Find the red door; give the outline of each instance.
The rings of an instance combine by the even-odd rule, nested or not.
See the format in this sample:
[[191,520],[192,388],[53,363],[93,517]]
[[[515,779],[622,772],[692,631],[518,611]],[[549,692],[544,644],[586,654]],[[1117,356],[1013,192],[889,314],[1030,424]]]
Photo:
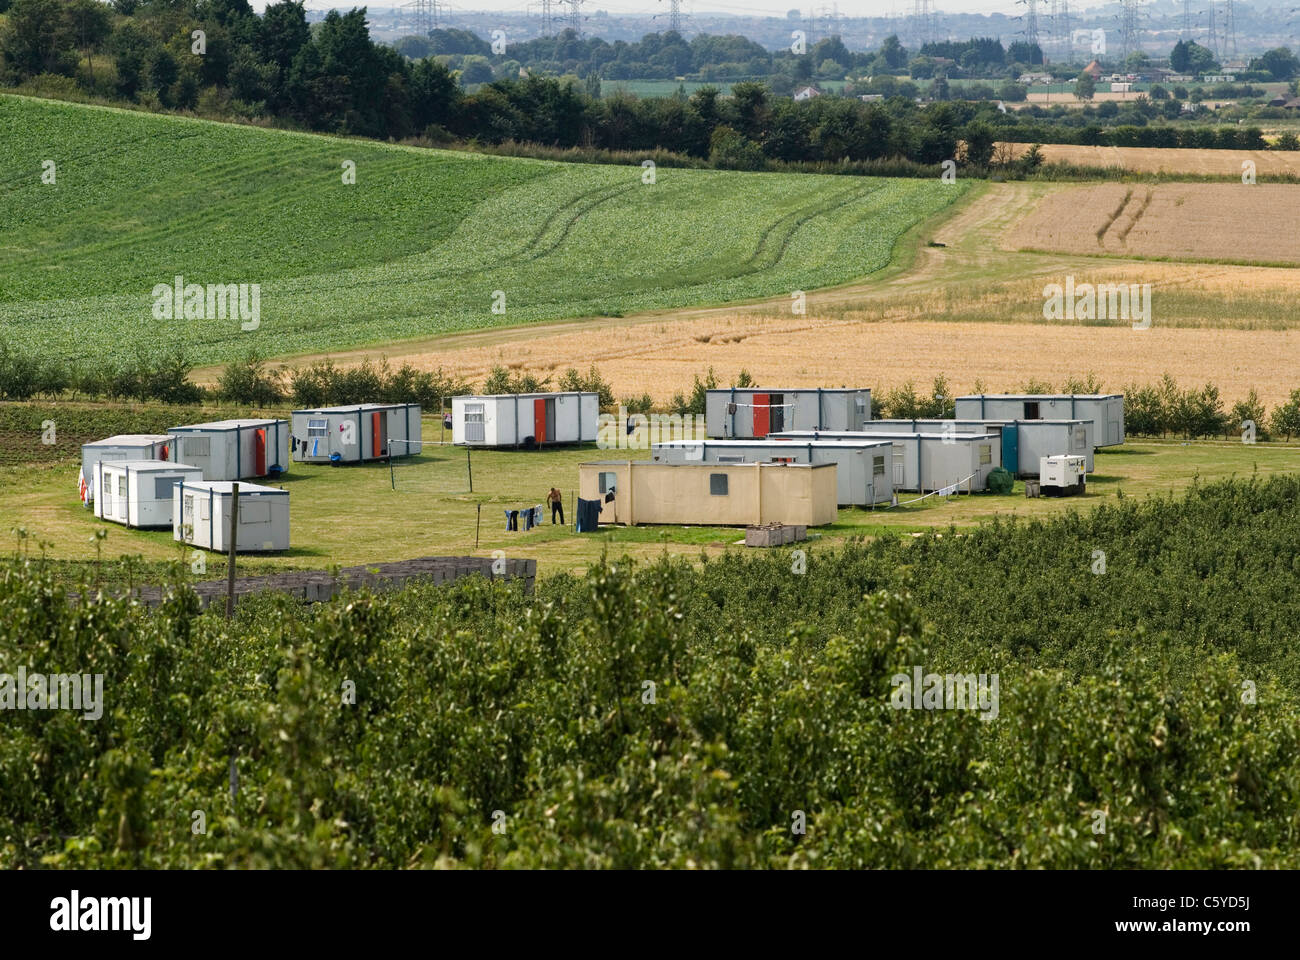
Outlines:
[[266,460],[266,430],[263,428],[258,428],[255,432],[255,463],[257,476],[265,476],[267,473]]
[[539,398],[534,400],[534,438],[537,443],[542,443],[547,440],[546,431],[546,402],[544,398]]
[[769,394],[756,392],[753,396],[754,409],[753,418],[753,437],[758,438],[766,437],[769,432],[770,414],[770,409],[767,405],[769,401]]
[[382,434],[381,413],[377,411],[372,411],[371,419],[372,431],[372,456],[377,457],[384,456],[386,452],[384,448],[385,442]]

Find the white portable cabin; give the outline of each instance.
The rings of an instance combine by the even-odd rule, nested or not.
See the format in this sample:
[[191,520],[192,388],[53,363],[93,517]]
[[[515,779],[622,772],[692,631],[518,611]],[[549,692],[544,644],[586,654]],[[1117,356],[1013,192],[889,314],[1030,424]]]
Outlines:
[[768,439],[761,440],[724,439],[700,441],[672,441],[652,445],[651,457],[653,461],[672,463],[744,463],[789,462],[814,465],[834,463],[836,467],[838,505],[870,506],[891,501],[893,493],[892,444],[891,440],[815,440],[799,441]]
[[790,431],[770,439],[803,442],[820,439],[871,440],[889,440],[892,445],[892,485],[895,490],[929,492],[955,487],[972,492],[986,489],[988,474],[1001,465],[1001,445],[997,436],[989,433],[899,433]]
[[82,445],[82,465],[80,483],[82,501],[88,506],[96,498],[95,481],[96,476],[95,465],[102,460],[120,461],[167,460],[175,459],[171,456],[172,439],[169,435],[130,434],[112,436],[102,440]]
[[[175,484],[172,525],[174,539],[197,547],[223,552],[228,550],[233,483],[226,481],[195,481]],[[266,552],[287,550],[289,546],[289,492],[274,487],[240,482],[236,547],[237,552]]]
[[1092,440],[1096,447],[1123,445],[1125,438],[1123,394],[982,394],[956,397],[955,411],[958,418],[1024,420],[1050,419],[1089,420],[1093,422]]
[[457,396],[452,398],[453,444],[491,447],[596,442],[599,416],[599,395],[594,392],[564,392]]
[[871,397],[869,389],[780,388],[729,388],[706,391],[706,430],[708,438],[764,438],[773,433],[798,430],[860,430],[871,420]]
[[292,458],[301,462],[359,462],[414,455],[422,452],[421,409],[419,404],[368,404],[297,410],[292,413]]
[[202,468],[204,481],[230,481],[271,476],[287,471],[290,457],[290,426],[288,421],[275,419],[234,419],[176,427],[168,430],[177,442],[173,444],[173,459]]
[[179,482],[197,482],[203,478],[199,468],[163,460],[117,461],[101,460],[95,466],[95,487],[98,492],[94,504],[95,517],[133,527],[167,527],[173,525],[173,489]]
[[1037,477],[1041,456],[1061,454],[1085,455],[1088,471],[1093,472],[1094,422],[1089,420],[972,420],[898,419],[872,421],[866,432],[879,434],[923,432],[990,433],[999,437],[1002,463],[1008,471],[1020,477]]

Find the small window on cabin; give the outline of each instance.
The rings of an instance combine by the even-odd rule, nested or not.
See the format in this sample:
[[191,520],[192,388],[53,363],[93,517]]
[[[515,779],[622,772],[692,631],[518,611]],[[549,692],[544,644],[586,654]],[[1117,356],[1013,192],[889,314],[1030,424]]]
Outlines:
[[722,463],[735,463],[737,464],[746,462],[744,456],[740,455],[719,455],[717,458],[717,462]]
[[271,520],[271,510],[269,501],[259,500],[253,500],[249,502],[240,504],[239,521],[241,525],[267,523]]
[[176,478],[166,477],[161,478],[155,478],[155,500],[171,500],[173,497],[173,488],[177,481]]
[[885,473],[885,456],[873,456],[873,476],[883,476]]
[[328,419],[310,419],[308,425],[308,432],[307,434],[309,438],[318,437],[324,437],[328,436]]
[[183,498],[182,513],[183,524],[192,526],[194,517],[194,496],[187,496]]
[[861,396],[857,396],[854,398],[855,408],[860,411],[865,411],[866,402],[865,398]]
[[1076,430],[1074,433],[1074,448],[1081,450],[1086,448],[1086,436],[1084,430]]
[[981,444],[979,454],[979,463],[982,465],[990,464],[992,459],[991,454],[991,444]]
[[604,494],[615,491],[616,486],[616,473],[611,471],[599,473],[599,493]]
[[769,461],[773,463],[787,464],[796,463],[795,458],[791,457],[774,457]]
[[1039,408],[1039,403],[1036,401],[1026,401],[1024,404],[1024,419],[1029,420],[1033,420],[1040,419]]
[[728,475],[724,473],[714,473],[709,476],[710,494],[714,496],[728,496]]
[[206,437],[187,437],[182,440],[183,457],[188,458],[205,458],[210,456],[210,438]]
[[200,498],[200,520],[206,520],[210,519],[210,501],[206,498]]
[[485,418],[485,405],[481,403],[466,404],[464,408],[464,419],[466,423],[475,422],[484,422]]
[[125,499],[127,495],[127,487],[125,474],[117,476],[118,497]]

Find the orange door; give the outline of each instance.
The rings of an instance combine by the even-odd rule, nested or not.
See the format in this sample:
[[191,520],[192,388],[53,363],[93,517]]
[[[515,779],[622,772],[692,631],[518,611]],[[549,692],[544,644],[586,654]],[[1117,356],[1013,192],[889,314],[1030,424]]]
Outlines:
[[537,443],[542,443],[547,440],[546,431],[546,401],[542,397],[534,400],[534,438]]
[[769,422],[770,410],[768,406],[770,394],[756,392],[753,396],[754,409],[753,418],[753,438],[765,438],[770,431]]
[[384,456],[385,452],[384,448],[385,442],[382,434],[381,413],[377,411],[372,411],[371,417],[372,433],[372,456],[377,457]]
[[266,460],[266,430],[263,428],[258,428],[255,432],[255,463],[257,476],[265,476],[267,473]]

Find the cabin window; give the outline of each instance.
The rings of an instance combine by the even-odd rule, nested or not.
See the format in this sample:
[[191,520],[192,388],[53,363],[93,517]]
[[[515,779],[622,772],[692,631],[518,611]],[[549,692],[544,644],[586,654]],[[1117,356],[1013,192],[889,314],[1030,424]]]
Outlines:
[[468,443],[485,443],[485,405],[481,403],[467,403],[464,407],[464,440]]
[[310,419],[308,425],[308,438],[316,437],[321,438],[328,436],[328,419]]
[[170,477],[165,477],[161,478],[155,478],[155,494],[154,499],[159,500],[171,500],[173,496],[173,488],[178,479]]
[[206,498],[202,498],[200,501],[200,520],[206,520],[210,519],[210,501]]
[[1085,449],[1086,443],[1086,438],[1084,430],[1076,430],[1074,433],[1074,448],[1077,450],[1081,450]]
[[714,473],[709,476],[710,494],[714,496],[728,496],[728,475],[724,473]]
[[885,473],[885,456],[873,456],[873,476],[883,476]]
[[979,463],[982,465],[990,464],[992,459],[991,452],[992,448],[990,444],[981,444],[979,450]]
[[205,458],[210,456],[210,437],[184,437],[182,441],[182,457],[187,458]]
[[1039,403],[1036,401],[1026,401],[1024,404],[1024,419],[1029,420],[1035,420],[1040,418],[1039,409]]
[[125,474],[117,476],[118,496],[124,499],[127,497],[127,488]]
[[262,500],[251,500],[253,501],[240,504],[239,521],[241,525],[249,524],[268,523],[271,517],[270,503]]
[[795,458],[791,457],[774,457],[769,461],[773,463],[788,464],[796,463]]
[[616,473],[611,471],[599,473],[598,478],[599,483],[598,487],[600,495],[615,491],[616,485]]
[[193,514],[194,496],[187,496],[183,498],[182,513],[182,523],[187,526],[192,526],[193,522]]
[[719,455],[717,458],[717,462],[722,463],[745,463],[745,458],[740,455]]

